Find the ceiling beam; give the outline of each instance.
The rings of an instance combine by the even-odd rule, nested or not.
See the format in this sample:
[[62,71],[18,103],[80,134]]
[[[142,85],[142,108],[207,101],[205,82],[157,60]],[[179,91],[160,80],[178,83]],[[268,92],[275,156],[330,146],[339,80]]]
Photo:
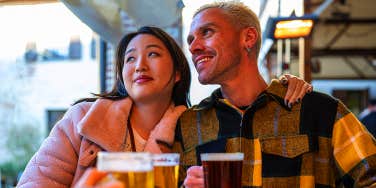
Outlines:
[[376,59],[375,57],[373,58],[370,57],[372,56],[365,56],[364,58],[368,65],[376,72],[376,65],[373,64],[374,59]]
[[312,54],[312,56],[316,56],[314,57],[321,56],[376,56],[376,48],[360,49],[346,48],[344,49],[329,49],[331,50],[323,49],[313,49]]
[[59,0],[0,0],[0,6],[9,5],[28,5],[37,4],[48,3],[52,3],[59,2]]
[[320,24],[328,24],[326,25],[333,24],[376,24],[376,18],[358,18],[340,19],[335,19],[331,18],[327,19],[322,19],[322,18],[317,21]]
[[[353,48],[333,49],[329,49],[322,48],[324,49],[312,49],[312,57],[327,56],[376,56],[376,48],[369,48],[365,49]],[[298,52],[298,49],[296,48],[292,48],[291,50],[291,54],[295,56],[297,56]],[[271,48],[269,52],[272,53],[276,53],[276,49],[275,48]]]
[[334,45],[343,34],[347,31],[350,26],[350,24],[345,24],[336,34],[326,45],[325,49],[329,50],[330,49],[332,45]]
[[346,56],[343,58],[345,63],[357,74],[359,78],[364,79],[367,77],[363,74],[363,71],[358,68],[358,67],[354,65],[352,61]]
[[376,77],[375,76],[371,76],[364,78],[355,77],[347,76],[340,76],[342,77],[338,76],[313,76],[313,79],[316,80],[369,80],[371,81],[376,80]]

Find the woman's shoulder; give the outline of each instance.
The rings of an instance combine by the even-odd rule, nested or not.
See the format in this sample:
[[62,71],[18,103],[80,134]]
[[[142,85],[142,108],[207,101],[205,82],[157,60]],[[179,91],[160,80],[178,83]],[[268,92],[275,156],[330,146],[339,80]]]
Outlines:
[[67,120],[75,124],[79,122],[87,113],[91,107],[94,103],[95,102],[82,102],[78,103],[73,105],[74,106],[69,107],[65,114],[64,115],[62,119],[63,121],[66,120]]
[[83,101],[85,102],[82,102],[75,104],[68,109],[67,113],[70,113],[75,114],[80,113],[78,114],[82,113],[86,114],[87,112],[91,107],[94,103],[95,102],[89,102]]
[[93,119],[91,118],[97,119],[102,116],[108,113],[115,114],[124,113],[125,111],[129,111],[129,107],[130,108],[132,103],[131,100],[124,99],[118,100],[102,99],[98,99],[95,101],[83,101],[75,104],[68,109],[63,118],[73,123],[73,124],[77,124],[83,119]]

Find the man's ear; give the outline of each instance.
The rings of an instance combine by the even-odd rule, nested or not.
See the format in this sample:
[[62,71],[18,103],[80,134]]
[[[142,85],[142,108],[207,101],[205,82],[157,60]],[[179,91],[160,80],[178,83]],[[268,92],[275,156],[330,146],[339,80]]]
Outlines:
[[245,50],[246,49],[250,49],[254,47],[254,46],[257,42],[258,35],[259,35],[255,27],[248,27],[244,29],[243,29],[242,33],[244,45]]

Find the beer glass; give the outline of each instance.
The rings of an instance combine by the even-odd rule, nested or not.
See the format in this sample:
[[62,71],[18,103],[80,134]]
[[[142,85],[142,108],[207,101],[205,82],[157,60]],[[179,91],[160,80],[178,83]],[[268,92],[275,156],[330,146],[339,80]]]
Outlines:
[[244,157],[244,153],[205,153],[201,155],[201,159],[203,167],[204,172],[204,176],[205,188],[241,188],[242,166]]
[[122,182],[126,188],[154,188],[153,162],[151,154],[147,153],[120,152],[119,152],[98,152],[97,167],[100,172],[101,171],[109,172],[111,177],[109,178],[114,178]]
[[154,174],[155,188],[176,188],[178,185],[179,162],[180,155],[177,153],[165,153],[161,154],[153,154],[154,172]]

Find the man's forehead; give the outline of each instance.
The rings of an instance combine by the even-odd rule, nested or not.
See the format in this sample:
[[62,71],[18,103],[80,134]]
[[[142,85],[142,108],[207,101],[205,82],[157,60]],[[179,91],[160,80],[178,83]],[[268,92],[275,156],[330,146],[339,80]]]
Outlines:
[[210,23],[215,23],[218,21],[223,20],[221,21],[228,19],[227,15],[223,12],[225,11],[219,8],[209,8],[200,12],[194,16],[190,27],[190,32],[194,32],[193,31],[198,29],[201,27]]

